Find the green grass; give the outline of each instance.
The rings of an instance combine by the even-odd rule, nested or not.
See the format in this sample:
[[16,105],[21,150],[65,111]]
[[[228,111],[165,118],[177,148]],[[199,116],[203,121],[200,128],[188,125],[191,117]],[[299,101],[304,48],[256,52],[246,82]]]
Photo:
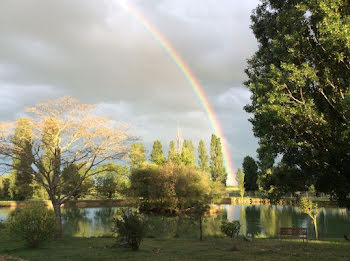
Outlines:
[[224,238],[208,238],[201,242],[197,240],[176,238],[172,239],[153,239],[147,238],[142,242],[140,250],[136,252],[126,248],[119,248],[113,247],[115,240],[114,238],[65,238],[61,240],[49,242],[38,249],[31,249],[24,246],[23,242],[6,239],[0,237],[0,260],[4,260],[1,257],[6,255],[21,258],[25,260],[51,261],[62,260],[68,261],[83,260],[195,260],[305,260],[350,260],[350,243],[341,240],[325,241],[309,241],[306,244],[296,240],[286,240],[280,241],[276,239],[254,239],[253,242],[247,242],[237,238],[234,242],[238,250],[232,252],[232,244],[231,240]]

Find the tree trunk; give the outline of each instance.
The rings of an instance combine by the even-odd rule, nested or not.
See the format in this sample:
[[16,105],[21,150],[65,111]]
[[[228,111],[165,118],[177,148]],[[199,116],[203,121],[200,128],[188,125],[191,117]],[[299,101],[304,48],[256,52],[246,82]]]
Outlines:
[[61,208],[61,204],[52,202],[56,219],[56,238],[62,238],[62,223]]
[[200,241],[202,241],[202,215],[200,215],[199,220],[200,235]]
[[313,219],[314,228],[315,230],[315,235],[317,241],[318,239],[318,233],[317,222],[317,218],[315,219]]

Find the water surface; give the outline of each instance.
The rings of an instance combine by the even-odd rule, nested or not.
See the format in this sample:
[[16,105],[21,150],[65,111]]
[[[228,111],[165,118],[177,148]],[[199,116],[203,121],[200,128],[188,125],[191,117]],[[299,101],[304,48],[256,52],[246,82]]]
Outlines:
[[[221,236],[220,227],[222,220],[239,220],[241,224],[241,234],[249,234],[259,237],[274,237],[278,236],[280,227],[307,227],[309,236],[313,238],[314,234],[313,226],[310,219],[306,214],[300,213],[296,207],[290,206],[281,206],[263,205],[259,206],[249,205],[221,205],[219,213],[213,217],[205,217],[203,225],[204,236]],[[112,234],[111,230],[113,217],[118,214],[119,207],[99,207],[97,208],[75,208],[63,209],[63,230],[65,235],[85,237],[108,235]],[[148,233],[148,237],[167,238],[178,237],[191,238],[198,237],[198,222],[189,218],[153,215],[147,216],[150,228]],[[347,209],[333,208],[322,208],[318,220],[319,234],[321,238],[339,238],[346,234],[350,234],[350,213]],[[0,208],[0,220],[5,220],[12,210],[7,208]]]

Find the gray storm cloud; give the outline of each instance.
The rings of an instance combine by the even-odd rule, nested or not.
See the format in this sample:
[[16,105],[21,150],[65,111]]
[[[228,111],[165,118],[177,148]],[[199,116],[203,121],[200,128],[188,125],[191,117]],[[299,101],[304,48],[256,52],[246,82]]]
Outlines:
[[[18,116],[25,107],[44,100],[69,94],[85,102],[98,104],[99,113],[130,122],[135,132],[149,147],[154,139],[161,139],[166,146],[175,135],[177,122],[180,122],[185,138],[192,139],[196,143],[203,138],[208,143],[212,129],[198,98],[181,72],[163,49],[139,21],[119,6],[117,0],[25,0],[2,0],[0,6],[0,90],[1,120],[11,120]],[[253,137],[247,114],[241,109],[249,100],[250,93],[243,87],[245,62],[256,50],[257,44],[249,28],[251,10],[257,6],[257,0],[239,1],[224,0],[219,3],[215,0],[136,0],[128,2],[142,13],[169,41],[189,66],[203,87],[219,118],[232,154],[236,167],[240,165],[243,157],[248,154],[255,155],[256,141]]]

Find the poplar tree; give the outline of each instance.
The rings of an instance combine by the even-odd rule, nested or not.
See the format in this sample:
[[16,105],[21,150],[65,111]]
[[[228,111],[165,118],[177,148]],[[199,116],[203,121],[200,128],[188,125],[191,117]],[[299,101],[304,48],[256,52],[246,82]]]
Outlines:
[[226,184],[227,174],[224,164],[223,158],[222,147],[220,137],[215,136],[217,135],[212,134],[211,138],[210,149],[210,170],[211,176],[213,181],[219,181],[223,183],[224,184]]
[[145,148],[144,144],[142,143],[135,143],[130,147],[129,160],[130,166],[132,169],[141,167],[146,161]]
[[191,166],[195,164],[195,159],[194,148],[193,144],[191,140],[184,140],[182,148],[181,156],[181,160],[184,165]]
[[209,157],[207,153],[205,145],[203,140],[200,140],[198,147],[198,164],[200,169],[205,172],[209,172],[210,170],[208,165],[209,161]]
[[155,140],[157,141],[154,141],[153,148],[151,154],[151,162],[152,162],[158,165],[163,165],[165,162],[165,157],[163,151],[162,145],[160,141],[159,140]]
[[174,141],[170,141],[168,155],[168,162],[174,162],[176,158],[176,150]]
[[31,166],[33,162],[32,149],[32,133],[31,126],[30,122],[28,118],[22,118],[17,121],[16,128],[14,133],[13,142],[13,146],[17,148],[15,153],[12,155],[13,164],[15,167],[12,172],[14,176],[14,198],[17,200],[24,200],[32,198],[33,194],[33,172]]
[[258,166],[254,159],[252,157],[248,156],[246,156],[243,161],[242,168],[243,166],[243,171],[245,176],[244,185],[246,190],[249,191],[257,191],[258,189],[257,181],[258,175]]
[[245,193],[245,189],[244,182],[245,184],[244,178],[245,180],[245,176],[244,174],[240,168],[239,167],[237,172],[236,179],[238,184],[239,190],[239,192],[242,199],[243,199]]

